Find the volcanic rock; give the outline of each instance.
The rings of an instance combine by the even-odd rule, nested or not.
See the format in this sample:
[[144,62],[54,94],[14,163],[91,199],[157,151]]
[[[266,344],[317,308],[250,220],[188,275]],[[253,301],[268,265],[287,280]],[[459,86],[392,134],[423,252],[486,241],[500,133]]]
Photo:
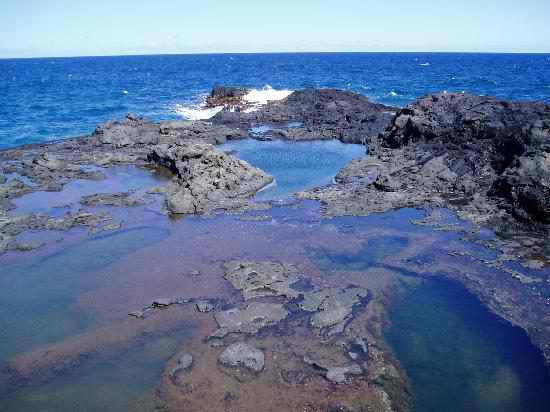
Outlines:
[[264,367],[265,361],[263,352],[261,350],[254,347],[243,342],[239,342],[229,346],[220,354],[219,359],[220,364],[233,367],[244,366],[255,372],[260,372]]
[[274,325],[287,317],[289,313],[284,309],[282,304],[253,302],[249,304],[247,308],[242,310],[237,308],[216,313],[215,318],[220,328],[228,332],[254,334],[265,327]]
[[200,143],[179,142],[174,144],[156,146],[148,157],[152,163],[167,168],[175,175],[167,189],[166,198],[166,206],[171,213],[178,214],[203,213],[217,209],[233,210],[249,207],[253,204],[249,199],[259,190],[273,181],[273,177],[241,160],[236,159],[215,148],[211,145]]
[[234,288],[242,292],[244,300],[248,300],[260,297],[271,296],[284,296],[290,298],[295,298],[299,296],[299,292],[291,288],[292,284],[298,281],[297,270],[294,266],[285,263],[265,262],[255,262],[240,260],[234,260],[225,263],[223,266],[225,270],[225,279],[232,284]]

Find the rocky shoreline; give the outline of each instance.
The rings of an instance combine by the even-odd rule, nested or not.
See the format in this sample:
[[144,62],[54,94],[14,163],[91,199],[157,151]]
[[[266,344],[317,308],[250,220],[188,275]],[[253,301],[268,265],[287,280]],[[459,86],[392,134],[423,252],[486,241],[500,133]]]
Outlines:
[[[461,282],[496,314],[522,328],[550,361],[550,280],[536,271],[550,265],[550,106],[540,103],[503,102],[489,97],[445,93],[426,96],[402,110],[370,102],[365,96],[333,89],[296,91],[285,99],[254,108],[241,100],[248,89],[216,87],[208,100],[208,105],[226,107],[208,121],[175,121],[156,123],[130,113],[124,120],[102,124],[89,136],[38,145],[28,145],[0,152],[0,254],[13,250],[24,251],[37,247],[17,239],[28,230],[66,230],[80,225],[94,232],[117,229],[109,212],[89,208],[97,206],[133,207],[148,202],[147,196],[135,196],[132,192],[98,193],[82,197],[80,210],[53,217],[46,214],[13,214],[15,200],[27,194],[42,191],[61,191],[66,184],[81,179],[105,180],[108,168],[127,165],[150,169],[168,177],[166,183],[148,192],[163,195],[163,211],[166,215],[232,213],[271,208],[271,204],[255,202],[254,195],[274,180],[269,174],[215,147],[229,140],[250,138],[253,127],[266,126],[260,139],[312,140],[317,139],[338,139],[343,142],[365,144],[370,156],[350,162],[336,177],[335,184],[298,193],[299,198],[319,201],[324,217],[369,215],[407,207],[428,209],[426,217],[415,224],[461,232],[465,238],[498,251],[498,258],[484,260],[461,249],[452,253],[464,259],[478,259],[482,265],[499,271],[499,276],[445,270],[443,264],[435,262],[431,267],[414,267],[416,273],[426,277],[444,275]],[[380,410],[407,410],[410,401],[405,377],[384,346],[382,333],[384,294],[373,298],[363,285],[330,286],[299,292],[290,286],[300,281],[296,267],[283,262],[232,260],[224,262],[225,279],[243,300],[239,306],[215,311],[208,325],[215,325],[204,342],[192,342],[206,359],[215,358],[220,345],[230,344],[217,360],[225,374],[245,383],[260,374],[259,385],[280,378],[262,371],[266,362],[262,344],[275,353],[279,344],[271,336],[277,323],[295,331],[286,337],[309,373],[324,377],[323,382],[289,373],[282,378],[285,383],[310,382],[320,394],[332,389],[325,382],[338,385],[351,380],[353,389],[340,389],[335,401],[358,389],[365,389]],[[185,351],[172,361],[163,379],[164,390],[160,395],[167,404],[177,407],[200,404],[201,391],[175,396],[181,389],[181,376],[202,378],[193,368],[198,360]],[[471,229],[446,225],[437,209],[446,207],[471,224]],[[159,301],[131,315],[142,319],[149,311],[189,302]],[[314,345],[326,359],[311,359],[308,349],[292,338],[294,332]],[[213,311],[214,305],[209,300],[191,301],[201,315]],[[504,263],[516,260],[531,270],[528,274],[509,269]],[[253,336],[264,333],[257,346],[240,342],[239,335]],[[488,240],[478,235],[483,228],[493,229],[498,237]],[[276,363],[283,368],[296,360],[283,357]],[[401,269],[410,270],[416,263],[403,260]]]

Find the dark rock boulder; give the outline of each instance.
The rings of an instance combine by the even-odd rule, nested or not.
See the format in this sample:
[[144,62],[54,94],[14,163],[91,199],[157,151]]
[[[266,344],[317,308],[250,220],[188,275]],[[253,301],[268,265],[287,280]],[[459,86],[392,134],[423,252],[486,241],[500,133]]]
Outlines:
[[210,95],[207,99],[207,107],[228,106],[243,105],[243,97],[250,92],[250,89],[248,88],[236,86],[215,86],[212,91]]
[[117,148],[134,146],[138,144],[153,144],[158,143],[159,135],[159,126],[143,117],[132,114],[128,114],[123,121],[111,121],[97,127],[92,136],[92,143],[100,145],[104,144],[111,145]]
[[437,177],[453,181],[457,179],[455,189],[461,190],[468,195],[478,192],[505,199],[515,217],[542,222],[550,222],[548,200],[548,154],[550,150],[550,106],[537,102],[516,102],[500,101],[492,97],[444,93],[425,97],[400,111],[380,138],[382,146],[394,149],[412,145],[425,151],[427,159],[445,156],[444,163],[437,165],[441,172]]
[[512,163],[494,183],[492,194],[505,198],[509,201],[513,214],[520,219],[531,219],[543,223],[550,224],[550,153],[533,151],[516,159]]

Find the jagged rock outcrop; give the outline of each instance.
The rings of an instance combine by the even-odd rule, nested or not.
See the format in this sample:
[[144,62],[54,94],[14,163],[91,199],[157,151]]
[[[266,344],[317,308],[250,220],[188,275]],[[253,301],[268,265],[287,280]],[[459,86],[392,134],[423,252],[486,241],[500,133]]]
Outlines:
[[157,144],[159,141],[159,126],[151,121],[140,116],[129,113],[123,121],[111,121],[97,127],[92,136],[92,142],[95,143],[111,145],[118,148],[134,146],[140,144]]
[[491,194],[505,198],[510,202],[511,209],[515,216],[526,220],[530,219],[544,223],[550,224],[550,152],[532,151],[513,161],[509,167],[495,180]]
[[252,206],[251,198],[261,189],[273,181],[273,177],[241,160],[236,159],[208,144],[200,143],[179,142],[172,144],[156,146],[147,158],[154,164],[166,168],[174,174],[174,178],[166,190],[166,205],[169,211],[176,214],[203,213],[217,209],[238,210]]
[[[268,124],[274,127],[266,134],[273,137],[292,140],[321,139],[339,139],[344,142],[362,143],[370,138],[374,138],[387,127],[397,109],[380,104],[373,103],[365,96],[346,91],[331,89],[307,89],[299,91],[295,91],[286,98],[280,101],[271,102],[255,111],[233,111],[225,110],[217,114],[211,119],[213,123],[224,124],[247,129],[259,124]],[[285,127],[290,123],[294,123],[294,127]]]
[[248,137],[248,133],[244,130],[236,128],[230,128],[223,125],[214,125],[205,121],[171,121],[160,123],[159,133],[164,136],[169,136],[174,138],[174,140],[200,140],[212,144],[222,144],[228,140],[243,139]]
[[92,143],[103,145],[109,145],[119,149],[129,147],[143,146],[147,147],[153,145],[173,143],[182,140],[199,140],[213,144],[221,144],[227,140],[247,138],[248,134],[243,130],[222,125],[215,125],[206,121],[167,121],[159,124],[139,116],[128,114],[122,122],[112,121],[97,127],[92,136]]
[[237,86],[215,86],[210,94],[207,99],[207,107],[228,106],[237,106],[243,104],[243,97],[250,92],[249,88]]
[[550,222],[549,194],[550,190],[549,180],[550,126],[550,106],[540,102],[516,102],[500,101],[492,97],[444,93],[425,97],[399,112],[388,129],[381,136],[381,145],[395,149],[413,145],[424,150],[430,156],[445,156],[444,166],[450,169],[452,177],[461,176],[456,189],[472,192],[476,191],[503,198],[508,203],[507,208],[518,218],[546,223]]

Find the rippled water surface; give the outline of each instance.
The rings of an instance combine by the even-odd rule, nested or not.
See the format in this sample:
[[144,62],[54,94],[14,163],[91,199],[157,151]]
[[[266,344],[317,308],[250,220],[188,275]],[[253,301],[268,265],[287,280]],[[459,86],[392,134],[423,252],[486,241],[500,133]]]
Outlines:
[[506,99],[550,101],[550,55],[542,54],[354,53],[304,53],[300,54],[239,54],[57,58],[0,60],[0,148],[26,143],[39,142],[91,132],[98,123],[134,112],[156,119],[178,118],[182,108],[192,108],[201,103],[214,84],[234,84],[260,88],[268,84],[277,89],[293,90],[308,87],[333,87],[355,91],[369,96],[372,100],[392,105],[404,105],[429,92],[451,91],[493,95]]

